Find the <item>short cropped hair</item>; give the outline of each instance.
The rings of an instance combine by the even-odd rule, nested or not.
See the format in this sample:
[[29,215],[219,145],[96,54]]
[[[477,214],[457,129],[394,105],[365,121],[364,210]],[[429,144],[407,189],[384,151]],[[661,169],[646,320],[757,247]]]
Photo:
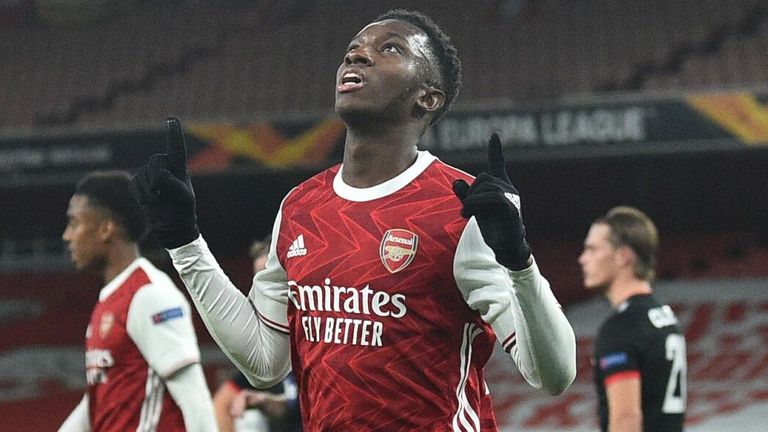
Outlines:
[[255,240],[251,245],[249,249],[249,256],[252,260],[256,260],[260,256],[268,254],[271,241],[271,233],[262,240]]
[[111,171],[97,171],[89,173],[76,184],[75,194],[87,197],[90,204],[107,210],[115,221],[123,227],[130,241],[138,242],[146,232],[147,225],[145,216],[142,209],[130,192],[129,185],[131,176],[128,172],[119,170]]
[[611,209],[602,217],[594,222],[605,224],[610,228],[610,241],[615,247],[626,246],[633,250],[637,258],[634,269],[635,276],[641,279],[650,281],[654,279],[656,270],[656,254],[659,240],[657,228],[653,222],[646,214],[634,207],[620,206]]
[[453,103],[460,90],[462,75],[462,66],[455,47],[450,39],[440,27],[429,17],[420,12],[401,9],[393,9],[377,17],[374,22],[390,19],[402,21],[418,27],[426,34],[430,42],[432,51],[439,63],[440,82],[433,83],[445,93],[445,103],[431,120],[431,124],[435,124],[448,110]]

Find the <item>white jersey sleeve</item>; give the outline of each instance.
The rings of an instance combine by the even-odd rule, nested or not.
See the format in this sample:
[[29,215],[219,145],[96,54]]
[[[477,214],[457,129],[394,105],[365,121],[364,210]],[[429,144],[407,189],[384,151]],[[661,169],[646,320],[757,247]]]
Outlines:
[[209,432],[218,430],[212,400],[201,364],[195,364],[184,368],[165,381],[166,386],[173,399],[182,411],[186,432]]
[[485,243],[474,216],[467,224],[457,246],[454,262],[454,277],[465,301],[473,309],[478,311],[484,321],[492,326],[504,349],[511,355],[525,379],[533,386],[544,389],[553,394],[561,393],[573,382],[576,372],[576,348],[574,332],[550,288],[548,281],[542,276],[535,262],[528,268],[521,271],[512,271],[497,263],[494,253]]
[[191,318],[190,306],[183,294],[174,286],[169,278],[161,279],[154,275],[151,283],[140,288],[134,296],[129,307],[126,326],[128,334],[134,342],[152,369],[156,371],[161,377],[166,378],[185,366],[199,362],[200,356],[197,340]]
[[[274,240],[271,245],[266,268],[256,275],[249,298],[242,294],[230,281],[217,262],[202,236],[191,243],[169,251],[175,267],[191,295],[194,303],[213,338],[226,354],[256,388],[268,388],[280,382],[291,370],[289,335],[287,329],[287,274],[276,258]],[[278,213],[273,230],[273,239],[278,237],[280,218]]]

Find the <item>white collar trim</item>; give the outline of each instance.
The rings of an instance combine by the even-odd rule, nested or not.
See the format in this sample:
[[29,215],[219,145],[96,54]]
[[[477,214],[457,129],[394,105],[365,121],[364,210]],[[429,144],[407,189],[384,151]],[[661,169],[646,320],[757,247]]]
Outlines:
[[363,202],[370,201],[384,197],[394,193],[406,186],[425,170],[437,158],[427,151],[418,151],[417,159],[413,164],[400,174],[395,177],[377,185],[367,188],[357,188],[346,184],[342,179],[343,164],[334,178],[333,187],[336,194],[340,197],[347,200],[357,202]]
[[112,280],[101,289],[99,296],[99,301],[104,301],[118,289],[138,267],[144,267],[148,262],[145,258],[139,257],[130,264]]

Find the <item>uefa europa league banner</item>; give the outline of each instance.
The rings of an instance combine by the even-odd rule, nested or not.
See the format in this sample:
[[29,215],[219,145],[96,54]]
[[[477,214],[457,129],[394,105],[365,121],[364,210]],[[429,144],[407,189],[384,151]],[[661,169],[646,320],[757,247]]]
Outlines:
[[433,153],[446,155],[485,150],[490,130],[499,132],[505,146],[519,149],[508,153],[510,158],[552,158],[574,156],[598,156],[608,154],[628,155],[650,153],[700,151],[763,145],[768,144],[768,93],[758,94],[743,92],[692,94],[669,99],[625,98],[617,100],[523,109],[517,109],[455,113],[439,122],[425,137],[424,143]]
[[[732,92],[726,93],[692,94],[671,98],[625,98],[537,107],[456,111],[448,115],[426,133],[421,145],[446,161],[484,159],[487,139],[491,131],[499,132],[510,159],[578,157],[656,153],[676,153],[765,146],[768,140],[768,92]],[[307,169],[319,168],[340,161],[345,133],[344,124],[333,115],[328,118],[302,121],[235,123],[185,123],[191,171],[198,173],[214,173],[243,168],[253,169],[299,167]],[[159,121],[158,129],[152,130],[67,134],[0,139],[0,178],[23,182],[31,176],[49,176],[54,179],[63,174],[78,174],[91,169],[134,169],[144,163],[149,155],[163,151],[165,141],[163,123]]]

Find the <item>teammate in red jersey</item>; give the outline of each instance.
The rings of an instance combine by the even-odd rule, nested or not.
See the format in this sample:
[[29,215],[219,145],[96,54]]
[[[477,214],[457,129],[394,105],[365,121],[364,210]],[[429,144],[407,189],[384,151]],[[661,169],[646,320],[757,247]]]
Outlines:
[[308,431],[493,431],[497,429],[483,369],[498,339],[529,383],[554,395],[565,390],[575,378],[575,341],[573,331],[531,255],[520,215],[519,195],[507,177],[498,135],[489,142],[489,170],[475,179],[416,148],[421,136],[449,108],[459,90],[461,67],[450,39],[427,17],[417,12],[394,10],[379,17],[353,37],[337,73],[335,110],[347,125],[343,163],[317,175],[293,189],[284,200],[276,220],[266,269],[258,273],[247,298],[223,274],[197,230],[194,194],[186,168],[186,152],[179,120],[168,119],[168,153],[153,155],[132,179],[133,192],[147,213],[154,232],[167,249],[214,338],[254,385],[266,387],[281,380],[293,366],[299,389],[304,428]]
[[187,300],[168,277],[140,255],[137,242],[146,227],[143,212],[129,193],[130,176],[126,171],[91,173],[79,182],[67,210],[68,223],[62,238],[67,242],[77,269],[97,272],[107,283],[101,290],[86,333],[86,367],[87,389],[84,397],[60,428],[61,432],[102,431],[192,431],[209,432],[217,429],[210,395],[199,361],[199,352]]

